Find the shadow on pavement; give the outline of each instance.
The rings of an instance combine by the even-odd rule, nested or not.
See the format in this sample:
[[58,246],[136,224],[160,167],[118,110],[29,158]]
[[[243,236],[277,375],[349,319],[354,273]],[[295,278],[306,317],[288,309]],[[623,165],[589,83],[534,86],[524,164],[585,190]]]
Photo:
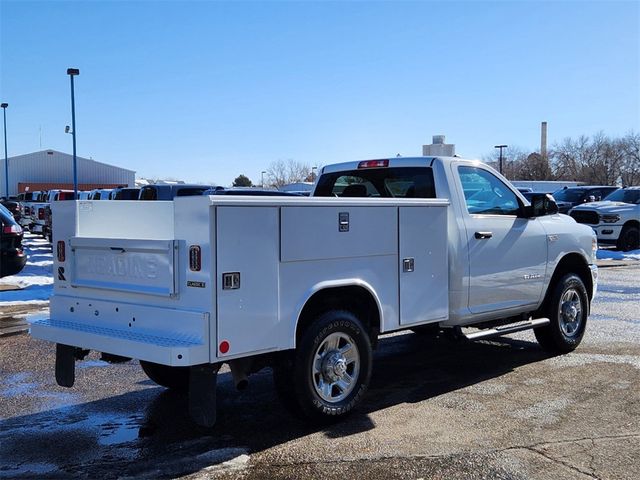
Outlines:
[[408,334],[383,338],[375,355],[373,378],[365,400],[354,414],[340,423],[326,427],[314,427],[290,415],[277,400],[268,368],[250,377],[249,388],[243,392],[236,392],[229,373],[218,375],[218,422],[213,429],[202,429],[192,424],[187,413],[187,401],[184,395],[153,387],[88,403],[0,421],[0,478],[31,477],[36,473],[39,478],[78,477],[116,478],[124,476],[166,478],[193,473],[209,465],[222,462],[243,453],[255,453],[320,431],[329,438],[343,437],[375,428],[369,414],[396,405],[419,402],[503,375],[521,366],[549,358],[535,343],[506,339],[482,343],[454,343],[445,339]]

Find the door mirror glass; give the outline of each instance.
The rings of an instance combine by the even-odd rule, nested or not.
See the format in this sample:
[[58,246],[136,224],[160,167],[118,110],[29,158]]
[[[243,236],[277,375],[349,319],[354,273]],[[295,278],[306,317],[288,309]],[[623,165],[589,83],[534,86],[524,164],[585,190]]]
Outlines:
[[547,215],[558,214],[558,207],[552,195],[545,193],[532,194],[530,200],[531,206],[524,206],[524,216],[529,218],[534,217],[539,217]]

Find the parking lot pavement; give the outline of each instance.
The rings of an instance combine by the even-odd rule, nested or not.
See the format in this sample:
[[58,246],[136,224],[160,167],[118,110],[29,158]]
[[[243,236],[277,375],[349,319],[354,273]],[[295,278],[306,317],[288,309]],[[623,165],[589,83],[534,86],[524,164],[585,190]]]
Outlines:
[[528,331],[504,339],[468,344],[404,333],[385,337],[376,353],[371,388],[358,412],[342,422],[325,428],[312,427],[289,415],[276,399],[269,370],[250,377],[249,389],[236,393],[227,369],[219,377],[218,424],[211,430],[196,428],[186,416],[186,397],[163,390],[147,380],[136,362],[108,365],[94,353],[77,368],[76,388],[68,389],[55,386],[53,346],[21,335],[0,338],[0,478],[208,478],[385,478],[634,479],[640,458],[640,401],[640,266],[601,269],[600,288],[582,345],[574,353],[553,357],[540,350]]

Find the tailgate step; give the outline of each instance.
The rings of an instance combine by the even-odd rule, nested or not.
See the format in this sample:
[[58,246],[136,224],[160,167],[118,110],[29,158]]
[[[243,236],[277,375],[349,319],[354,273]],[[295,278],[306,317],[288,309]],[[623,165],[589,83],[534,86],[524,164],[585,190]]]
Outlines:
[[508,334],[540,327],[550,324],[550,320],[547,318],[542,318],[538,319],[534,319],[516,323],[517,324],[511,324],[503,325],[493,328],[479,331],[471,333],[463,334],[466,339],[472,341],[497,337]]
[[189,335],[161,336],[141,331],[122,330],[94,324],[90,325],[67,321],[48,319],[41,319],[30,324],[31,332],[34,337],[46,340],[55,341],[59,338],[65,337],[65,344],[125,357],[131,357],[171,366],[186,366],[209,362],[209,347],[199,338]]

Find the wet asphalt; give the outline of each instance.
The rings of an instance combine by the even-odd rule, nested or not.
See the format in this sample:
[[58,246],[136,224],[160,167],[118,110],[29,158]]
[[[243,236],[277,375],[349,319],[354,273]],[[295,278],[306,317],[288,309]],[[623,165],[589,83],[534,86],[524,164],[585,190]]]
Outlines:
[[338,424],[320,429],[291,416],[277,401],[269,369],[251,376],[248,390],[236,392],[227,369],[218,378],[218,424],[210,430],[197,427],[188,419],[186,397],[162,389],[148,380],[136,362],[110,365],[94,353],[77,367],[76,386],[70,390],[56,386],[54,378],[54,351],[51,345],[22,334],[0,338],[0,478],[361,478],[526,479],[635,478],[640,454],[640,265],[601,269],[600,288],[582,345],[572,354],[552,357],[537,346],[531,332],[524,332],[502,339],[470,344],[406,333],[385,337],[376,351],[372,384],[364,402],[353,415]]

